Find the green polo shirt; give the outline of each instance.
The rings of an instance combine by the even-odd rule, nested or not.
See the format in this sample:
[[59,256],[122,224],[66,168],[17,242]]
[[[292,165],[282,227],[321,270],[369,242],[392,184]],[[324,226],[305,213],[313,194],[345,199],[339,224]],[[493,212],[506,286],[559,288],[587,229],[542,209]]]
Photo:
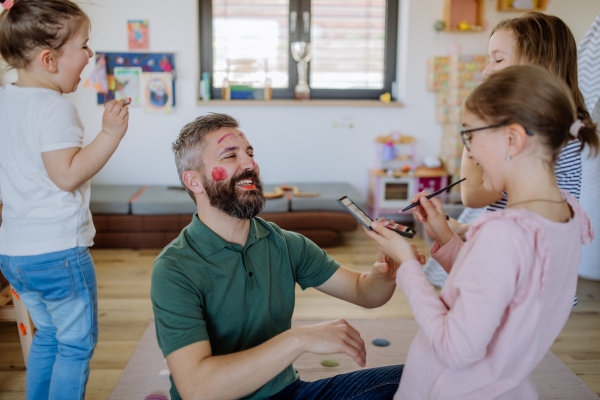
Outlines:
[[[155,318],[158,343],[165,357],[174,351],[197,342],[209,340],[213,355],[230,354],[256,347],[290,328],[295,302],[295,287],[296,281],[303,289],[319,286],[327,281],[340,266],[328,254],[302,235],[284,230],[259,218],[252,219],[249,233],[245,246],[228,242],[216,234],[200,221],[196,213],[192,221],[171,244],[164,249],[155,261],[152,274],[151,297]],[[264,386],[243,399],[263,399],[278,392],[299,379],[299,373],[291,365]],[[171,377],[171,400],[181,399]]]

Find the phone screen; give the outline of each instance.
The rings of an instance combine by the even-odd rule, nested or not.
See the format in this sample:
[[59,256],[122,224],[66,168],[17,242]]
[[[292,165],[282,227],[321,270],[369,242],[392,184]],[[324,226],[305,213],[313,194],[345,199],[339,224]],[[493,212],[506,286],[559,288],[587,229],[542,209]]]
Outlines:
[[[352,200],[345,196],[337,201],[360,222],[369,230],[373,229],[370,226],[373,221],[370,217],[361,210]],[[383,222],[385,227],[394,231],[405,237],[412,238],[416,234],[416,230],[412,228],[402,225],[390,222],[390,221]],[[381,219],[377,220],[381,222]]]
[[372,219],[368,216],[357,206],[347,197],[340,199],[340,201],[353,215],[369,229],[372,222]]

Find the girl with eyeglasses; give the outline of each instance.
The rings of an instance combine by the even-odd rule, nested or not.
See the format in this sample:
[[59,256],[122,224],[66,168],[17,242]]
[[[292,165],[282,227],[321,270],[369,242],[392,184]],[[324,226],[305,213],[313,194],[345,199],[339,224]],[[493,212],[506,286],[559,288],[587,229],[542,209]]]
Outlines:
[[498,399],[537,399],[536,389],[529,376],[547,352],[568,319],[576,286],[582,244],[589,245],[594,236],[589,219],[574,196],[557,185],[554,165],[565,145],[575,139],[597,152],[599,146],[595,125],[588,120],[582,121],[569,86],[541,66],[519,66],[506,68],[491,75],[467,99],[464,106],[464,125],[465,157],[481,170],[484,190],[510,194],[505,209],[484,214],[473,223],[464,242],[449,228],[441,202],[435,198],[428,200],[424,192],[416,196],[421,203],[413,214],[423,222],[428,235],[436,241],[430,253],[450,275],[438,296],[428,281],[409,244],[403,237],[377,223],[366,233],[377,242],[378,248],[397,263],[396,281],[406,297],[421,329],[412,342],[395,399],[461,399],[465,398]]

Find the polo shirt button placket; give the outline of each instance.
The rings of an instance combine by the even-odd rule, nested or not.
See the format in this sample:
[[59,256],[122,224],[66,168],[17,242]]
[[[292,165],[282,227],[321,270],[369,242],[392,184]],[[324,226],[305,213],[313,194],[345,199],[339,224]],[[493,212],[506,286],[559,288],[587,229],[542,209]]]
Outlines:
[[242,255],[244,266],[247,272],[249,281],[250,289],[253,290],[258,288],[258,283],[257,285],[256,279],[254,275],[254,272],[251,267],[251,264],[247,262],[245,251]]

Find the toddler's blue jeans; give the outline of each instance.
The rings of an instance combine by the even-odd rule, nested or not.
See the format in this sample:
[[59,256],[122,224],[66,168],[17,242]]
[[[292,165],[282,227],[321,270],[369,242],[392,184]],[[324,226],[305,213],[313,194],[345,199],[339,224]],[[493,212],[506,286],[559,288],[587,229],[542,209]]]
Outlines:
[[93,261],[86,246],[63,251],[33,256],[8,256],[0,255],[0,267],[4,275],[13,286],[28,310],[37,330],[34,336],[27,364],[26,400],[59,400],[84,399],[86,386],[89,375],[89,363],[98,339],[97,290],[96,274]]

